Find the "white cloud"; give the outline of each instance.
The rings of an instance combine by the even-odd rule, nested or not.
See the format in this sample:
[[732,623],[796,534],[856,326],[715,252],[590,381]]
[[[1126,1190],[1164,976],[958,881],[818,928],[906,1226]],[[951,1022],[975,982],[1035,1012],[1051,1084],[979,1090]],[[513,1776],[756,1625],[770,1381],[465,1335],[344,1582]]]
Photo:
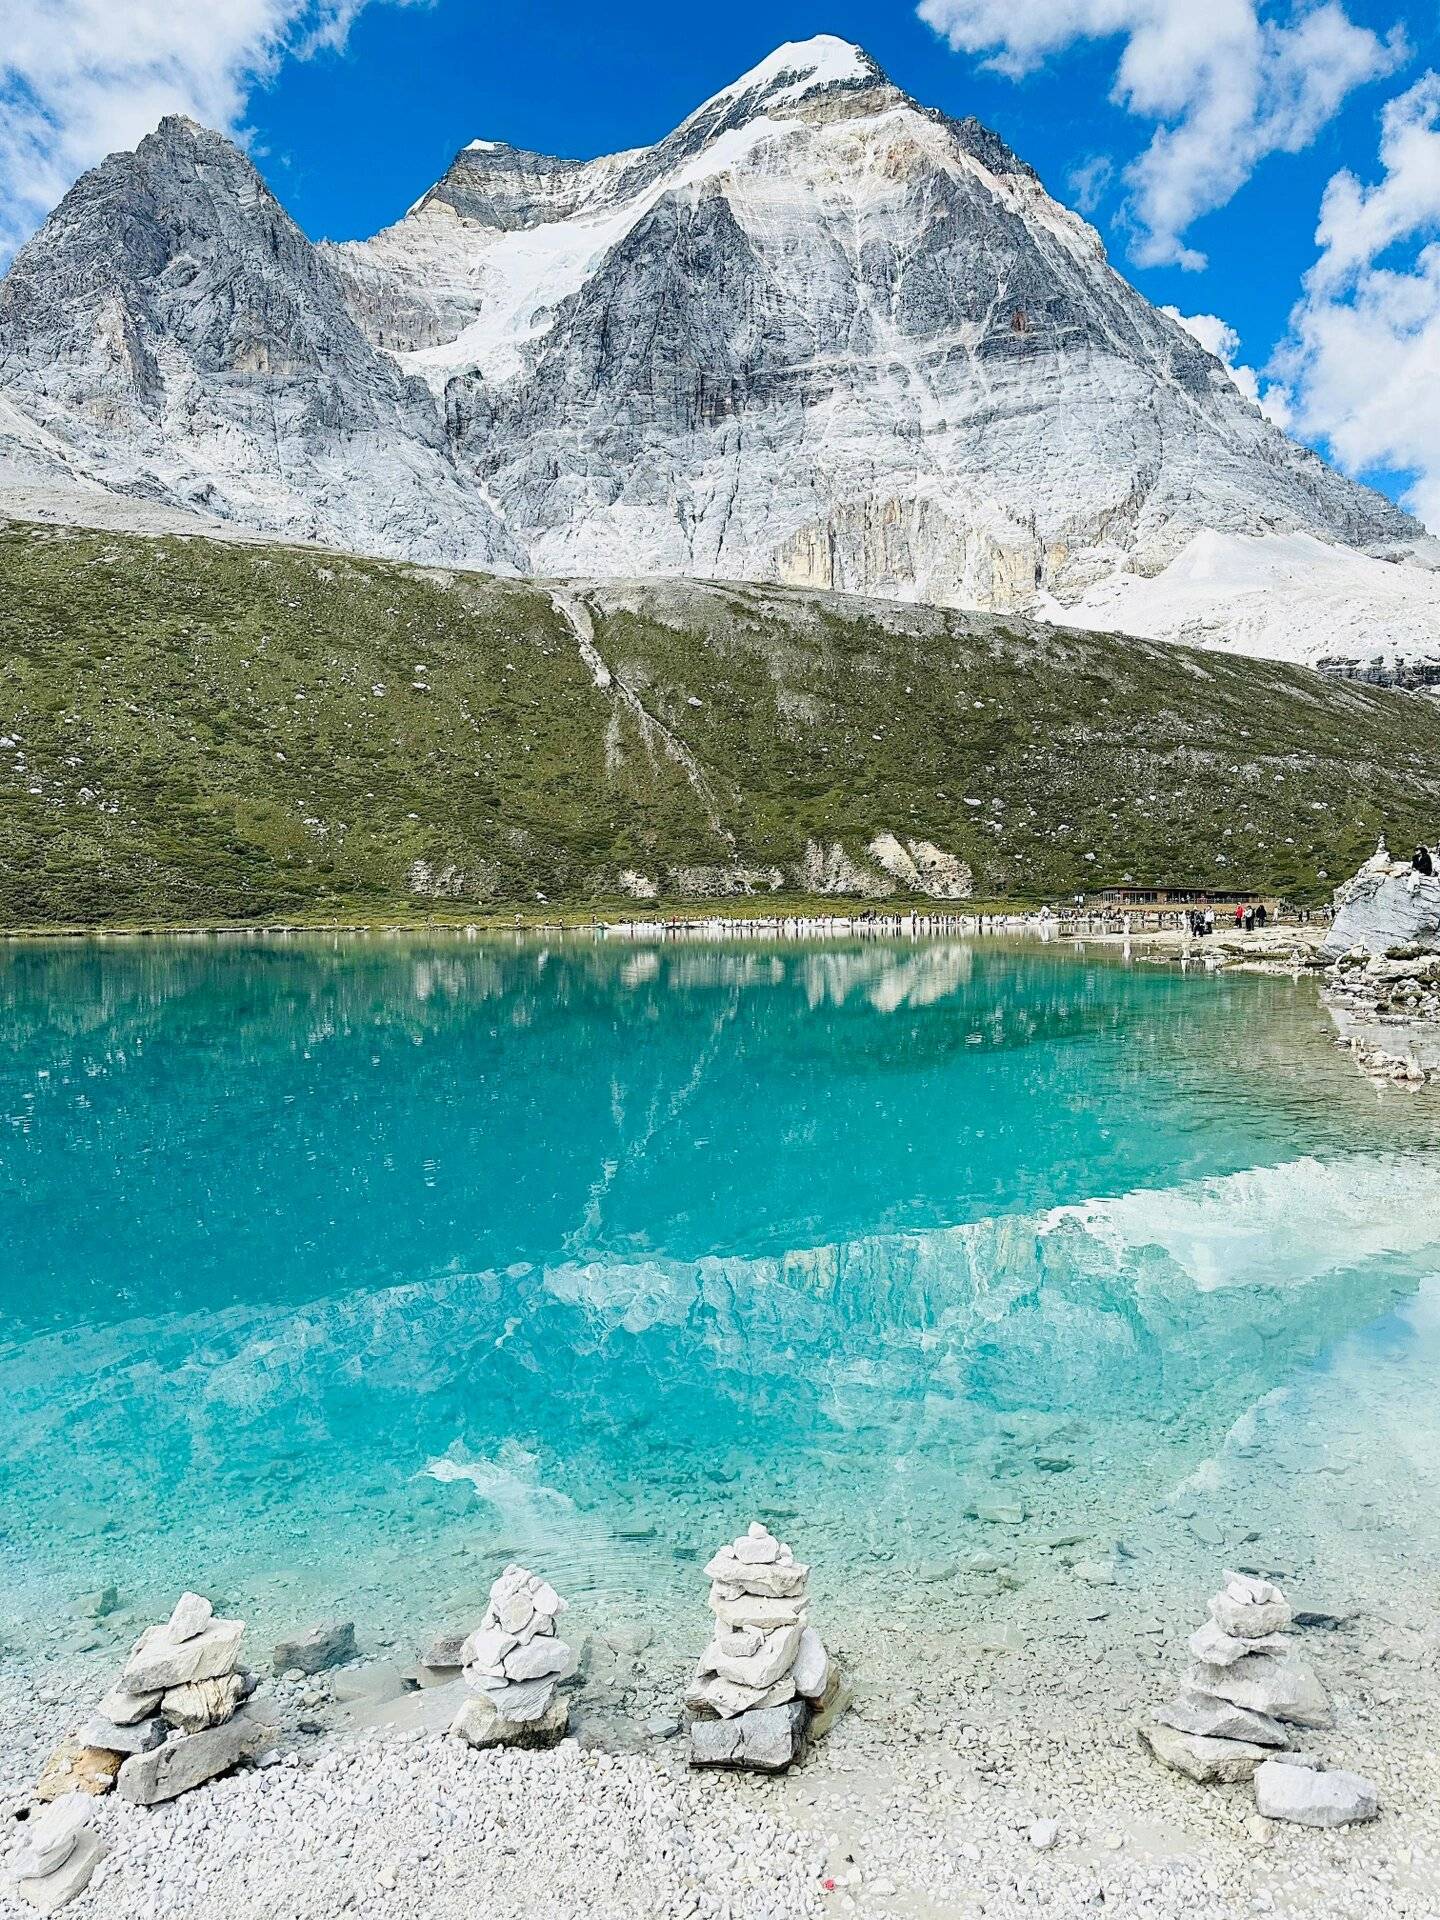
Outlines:
[[1069,200],[1080,211],[1088,215],[1096,211],[1112,185],[1114,176],[1114,163],[1107,154],[1090,155],[1072,167],[1067,176],[1067,187]]
[[984,55],[988,66],[1017,79],[1082,40],[1119,42],[1111,96],[1131,113],[1157,124],[1149,146],[1127,167],[1128,213],[1136,228],[1135,258],[1143,265],[1204,266],[1204,257],[1182,238],[1195,219],[1227,202],[1267,155],[1306,148],[1355,86],[1393,71],[1406,52],[1399,28],[1384,39],[1351,20],[1338,0],[1290,0],[1283,19],[1263,0],[919,0],[918,13],[958,51]]
[[1220,317],[1212,314],[1184,315],[1174,306],[1165,306],[1160,310],[1180,325],[1208,352],[1221,362],[1239,390],[1283,430],[1291,424],[1289,397],[1283,388],[1271,386],[1262,391],[1259,378],[1254,367],[1237,360],[1242,341],[1236,329]]
[[0,51],[0,260],[22,241],[82,172],[109,152],[134,145],[167,113],[180,111],[221,130],[235,131],[252,88],[270,78],[287,55],[306,57],[323,48],[339,48],[365,0],[6,0]]
[[1381,179],[1367,186],[1346,169],[1332,177],[1323,197],[1317,234],[1320,253],[1291,321],[1291,336],[1271,364],[1287,383],[1297,429],[1307,437],[1326,442],[1337,460],[1353,474],[1393,470],[1412,476],[1404,503],[1433,530],[1440,534],[1440,74],[1429,72],[1384,108],[1380,144]]

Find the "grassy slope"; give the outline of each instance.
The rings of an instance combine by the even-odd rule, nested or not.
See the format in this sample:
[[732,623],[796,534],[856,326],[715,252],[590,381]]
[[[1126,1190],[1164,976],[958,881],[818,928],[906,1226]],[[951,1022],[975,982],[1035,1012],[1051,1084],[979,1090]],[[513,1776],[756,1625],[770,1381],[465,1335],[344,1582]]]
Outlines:
[[377,916],[413,911],[416,862],[455,891],[451,906],[614,899],[623,867],[651,874],[673,895],[677,868],[780,867],[795,887],[806,841],[840,842],[857,857],[878,830],[928,838],[974,867],[977,893],[1032,901],[1123,879],[1252,884],[1315,900],[1370,851],[1382,824],[1400,845],[1440,820],[1440,704],[1321,680],[1301,670],[1129,641],[777,590],[670,583],[588,590],[599,652],[695,762],[684,767],[628,701],[595,684],[570,628],[539,586],[284,549],[15,526],[0,527],[0,736],[17,744],[0,748],[0,926]]

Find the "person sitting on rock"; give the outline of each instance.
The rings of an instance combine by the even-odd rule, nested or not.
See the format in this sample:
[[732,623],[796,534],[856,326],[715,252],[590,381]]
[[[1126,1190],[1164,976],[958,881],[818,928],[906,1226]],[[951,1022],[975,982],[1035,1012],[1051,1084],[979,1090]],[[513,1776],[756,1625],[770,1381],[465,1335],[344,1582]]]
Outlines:
[[1425,876],[1433,875],[1434,869],[1432,856],[1428,848],[1422,844],[1418,845],[1412,858],[1412,868],[1418,873]]

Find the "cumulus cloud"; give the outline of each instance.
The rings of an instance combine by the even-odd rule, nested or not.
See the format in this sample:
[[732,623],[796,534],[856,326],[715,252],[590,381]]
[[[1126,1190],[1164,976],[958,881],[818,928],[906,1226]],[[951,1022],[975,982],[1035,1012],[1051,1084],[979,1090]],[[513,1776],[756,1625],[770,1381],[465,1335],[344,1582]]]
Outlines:
[[234,132],[253,88],[271,77],[285,58],[340,48],[363,0],[150,0],[6,0],[4,36],[0,40],[0,261],[24,239],[84,169],[118,148],[131,147],[167,113],[181,111],[210,126]]
[[1112,41],[1119,45],[1111,96],[1130,113],[1156,124],[1149,146],[1126,168],[1127,210],[1136,232],[1133,252],[1140,264],[1203,267],[1205,257],[1183,239],[1195,219],[1227,202],[1267,155],[1306,148],[1355,87],[1393,71],[1407,51],[1398,27],[1385,38],[1351,20],[1338,0],[1292,0],[1282,18],[1263,0],[1021,0],[919,0],[918,13],[958,51],[984,56],[987,66],[1018,79],[1081,40]]
[[1290,338],[1272,362],[1288,387],[1297,427],[1306,437],[1326,442],[1337,460],[1353,473],[1396,471],[1412,476],[1404,502],[1434,532],[1440,533],[1440,74],[1431,71],[1385,107],[1381,119],[1380,178],[1367,186],[1348,169],[1333,176],[1323,196],[1317,235],[1320,252],[1292,318]]

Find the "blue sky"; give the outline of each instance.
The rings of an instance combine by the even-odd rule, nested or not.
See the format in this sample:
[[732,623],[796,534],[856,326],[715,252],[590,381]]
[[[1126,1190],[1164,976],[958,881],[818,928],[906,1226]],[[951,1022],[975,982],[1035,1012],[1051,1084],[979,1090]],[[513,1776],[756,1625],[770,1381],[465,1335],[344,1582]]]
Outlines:
[[[132,143],[168,104],[241,133],[279,197],[312,237],[361,237],[399,216],[473,136],[583,157],[652,141],[780,42],[830,32],[863,44],[898,84],[924,102],[989,123],[1072,205],[1095,181],[1109,182],[1087,208],[1117,265],[1156,302],[1222,320],[1239,336],[1227,349],[1260,374],[1277,417],[1440,522],[1440,405],[1409,391],[1440,370],[1440,261],[1424,251],[1440,234],[1440,81],[1425,95],[1424,75],[1440,62],[1440,3],[1387,6],[1376,0],[925,0],[920,10],[902,0],[738,0],[696,22],[653,0],[490,0],[205,0],[128,0],[115,24],[101,0],[7,0],[19,30],[0,55],[0,189],[10,188],[12,246],[81,167],[109,146]],[[1327,187],[1350,170],[1366,192],[1332,191],[1328,243],[1315,240]],[[1138,184],[1158,130],[1168,148],[1160,186]],[[70,16],[73,65],[54,51],[57,11]],[[1381,162],[1381,114],[1388,108],[1398,125],[1390,167]],[[1193,199],[1155,240],[1155,206]],[[1199,271],[1165,261],[1166,252],[1206,256]],[[1357,339],[1375,364],[1356,372]]]

